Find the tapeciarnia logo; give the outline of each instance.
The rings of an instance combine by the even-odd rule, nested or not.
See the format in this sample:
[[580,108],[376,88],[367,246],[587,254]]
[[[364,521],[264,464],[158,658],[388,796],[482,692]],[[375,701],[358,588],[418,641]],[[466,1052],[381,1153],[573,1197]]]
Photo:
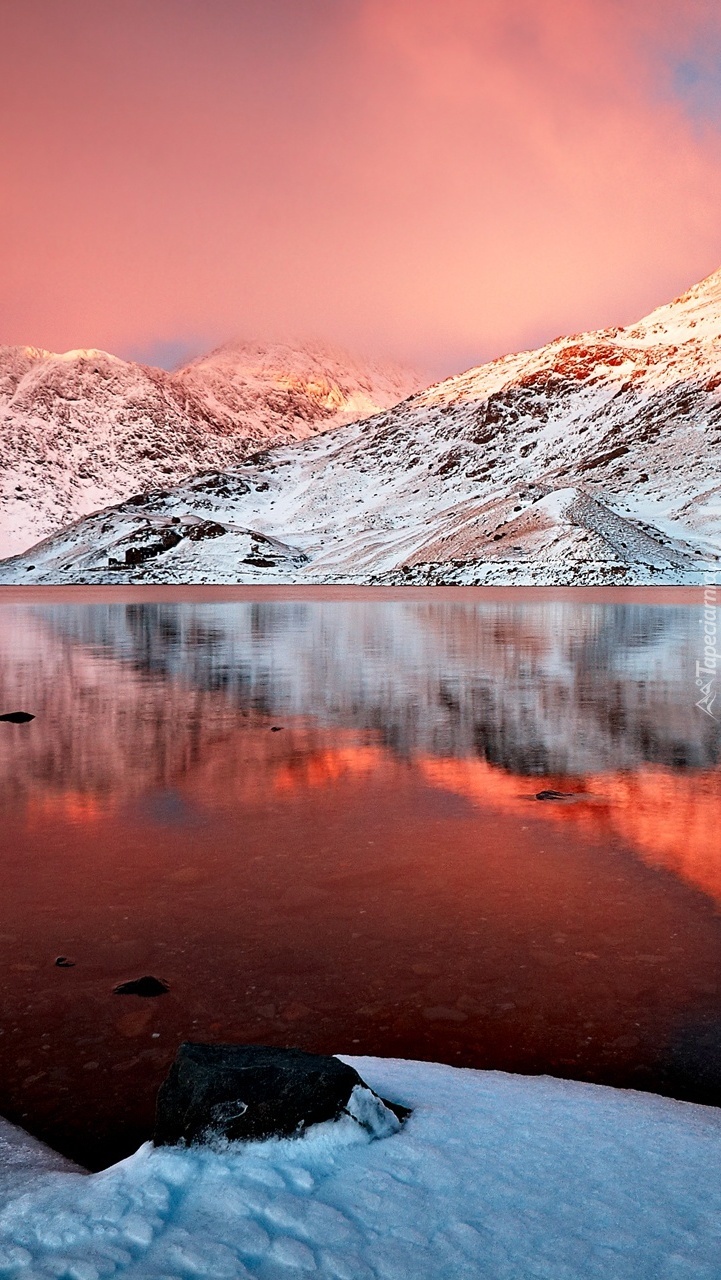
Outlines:
[[703,629],[703,661],[696,661],[696,685],[702,695],[695,704],[701,711],[716,720],[717,716],[712,709],[717,698],[716,681],[718,672],[719,654],[717,648],[718,631],[717,618],[717,595],[716,570],[705,573],[704,604],[699,624]]

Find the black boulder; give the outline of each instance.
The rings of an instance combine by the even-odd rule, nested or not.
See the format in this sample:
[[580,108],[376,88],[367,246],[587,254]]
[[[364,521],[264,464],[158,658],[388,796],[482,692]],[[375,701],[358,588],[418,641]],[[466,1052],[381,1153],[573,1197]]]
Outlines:
[[155,1145],[195,1144],[220,1139],[248,1141],[299,1136],[312,1124],[336,1120],[348,1113],[376,1137],[396,1131],[409,1113],[407,1109],[381,1100],[363,1081],[354,1068],[331,1056],[317,1055],[300,1050],[248,1045],[183,1043],[158,1094],[154,1140]]
[[169,991],[169,984],[163,980],[148,975],[134,980],[130,980],[117,985],[113,990],[113,994],[120,995],[135,995],[146,998],[159,996],[165,994]]

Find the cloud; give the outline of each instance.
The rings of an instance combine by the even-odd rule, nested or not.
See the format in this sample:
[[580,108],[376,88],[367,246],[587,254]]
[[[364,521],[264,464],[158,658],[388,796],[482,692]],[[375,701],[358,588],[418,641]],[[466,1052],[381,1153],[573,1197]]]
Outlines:
[[27,0],[4,35],[8,72],[0,89],[0,110],[7,122],[0,148],[7,189],[0,205],[0,339],[56,346],[102,345],[136,351],[191,334],[306,333],[425,362],[435,372],[572,329],[633,318],[721,264],[721,153],[709,88],[713,48],[721,48],[721,16],[703,0],[374,0],[307,0],[301,24],[290,0],[125,2],[120,6],[79,0]]
[[440,309],[445,280],[459,286],[464,272],[476,299],[466,298],[465,313],[487,337],[489,324],[482,295],[493,295],[496,333],[510,339],[524,312],[530,329],[543,327],[544,314],[572,324],[593,297],[596,314],[629,314],[635,299],[660,298],[686,273],[691,277],[715,266],[720,242],[717,215],[720,177],[718,139],[698,139],[683,110],[658,84],[659,54],[667,33],[649,23],[648,6],[589,3],[579,0],[549,4],[453,0],[441,6],[419,0],[368,0],[364,12],[367,34],[387,64],[385,84],[400,86],[395,110],[386,103],[385,117],[404,124],[424,145],[404,164],[408,149],[403,125],[395,134],[397,171],[414,172],[416,198],[437,211],[444,233],[437,244],[435,292]]

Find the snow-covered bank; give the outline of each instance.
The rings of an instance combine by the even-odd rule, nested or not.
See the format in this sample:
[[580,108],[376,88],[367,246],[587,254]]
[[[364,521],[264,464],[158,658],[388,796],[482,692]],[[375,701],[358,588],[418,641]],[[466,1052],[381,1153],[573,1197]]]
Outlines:
[[[0,1117],[0,1202],[4,1202],[7,1197],[17,1195],[21,1189],[30,1188],[37,1184],[38,1176],[43,1173],[78,1172],[77,1166],[20,1129]],[[5,1274],[0,1265],[0,1275]]]
[[8,1191],[7,1164],[12,1153],[0,1144],[0,1275],[31,1280],[46,1277],[92,1280],[112,1274],[168,1280],[190,1276],[279,1278],[305,1274],[349,1280],[459,1280],[465,1277],[566,1280],[682,1280],[717,1280],[721,1265],[721,1111],[639,1094],[555,1080],[461,1070],[435,1064],[348,1058],[375,1090],[415,1109],[402,1132],[374,1143],[351,1121],[317,1127],[303,1140],[236,1146],[223,1153],[144,1147],[129,1159],[95,1176],[52,1171],[41,1151],[30,1183],[27,1146],[16,1191]]

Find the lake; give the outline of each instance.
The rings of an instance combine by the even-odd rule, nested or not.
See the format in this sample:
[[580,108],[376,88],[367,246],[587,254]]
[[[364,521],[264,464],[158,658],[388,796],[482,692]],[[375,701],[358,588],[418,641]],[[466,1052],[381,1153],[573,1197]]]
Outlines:
[[[23,710],[36,717],[28,724],[0,723],[2,826],[0,1112],[95,1169],[134,1150],[152,1128],[154,1096],[180,1040],[247,1041],[566,1077],[721,1102],[721,725],[696,707],[695,663],[701,656],[701,592],[666,590],[135,590],[68,588],[0,593],[0,713]],[[169,993],[153,999],[112,994],[116,984],[148,974],[167,981]]]

